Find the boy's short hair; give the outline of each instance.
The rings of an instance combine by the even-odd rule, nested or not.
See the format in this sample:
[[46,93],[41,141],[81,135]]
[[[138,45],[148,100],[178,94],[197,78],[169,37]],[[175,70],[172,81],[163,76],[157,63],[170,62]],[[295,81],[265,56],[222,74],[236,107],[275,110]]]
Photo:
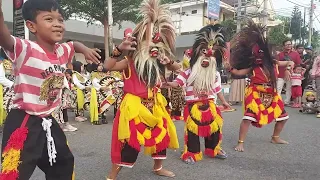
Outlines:
[[303,48],[305,47],[301,44],[298,44],[296,47],[296,49]]
[[37,16],[40,10],[41,11],[45,11],[49,12],[58,10],[58,11],[63,17],[63,11],[61,7],[59,5],[57,1],[58,0],[29,0],[25,2],[22,9],[22,14],[25,21],[29,20],[30,21],[35,22]]
[[293,70],[294,70],[299,67],[304,67],[300,64],[298,64],[294,66]]

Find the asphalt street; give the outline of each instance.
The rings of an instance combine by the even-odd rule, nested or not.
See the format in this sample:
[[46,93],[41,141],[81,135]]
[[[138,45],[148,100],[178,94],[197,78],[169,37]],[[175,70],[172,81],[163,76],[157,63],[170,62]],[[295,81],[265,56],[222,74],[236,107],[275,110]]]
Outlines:
[[[205,180],[209,179],[244,180],[320,180],[320,120],[313,115],[307,115],[301,114],[295,109],[287,108],[290,118],[282,134],[282,138],[289,141],[290,145],[276,145],[269,143],[273,130],[274,123],[260,129],[251,126],[245,145],[245,152],[241,153],[235,152],[234,149],[238,139],[238,133],[242,115],[242,110],[241,106],[234,106],[238,109],[235,112],[223,113],[224,120],[224,131],[223,148],[228,154],[228,159],[224,160],[213,159],[206,157],[201,161],[193,165],[188,165],[182,162],[179,158],[183,144],[183,121],[175,122],[180,142],[180,149],[176,151],[168,150],[168,158],[165,162],[165,167],[175,172],[176,176],[174,179],[185,180]],[[106,125],[92,125],[88,122],[78,123],[72,120],[71,123],[80,129],[76,132],[72,133],[66,133],[71,149],[75,157],[75,171],[77,180],[104,180],[107,173],[111,166],[110,155],[110,151],[112,124],[112,111],[108,118],[110,123]],[[133,169],[123,169],[119,174],[118,179],[123,180],[157,180],[168,178],[158,177],[152,173],[152,167],[153,163],[151,158],[146,156],[141,153],[136,164]],[[31,180],[44,180],[44,174],[37,168]]]

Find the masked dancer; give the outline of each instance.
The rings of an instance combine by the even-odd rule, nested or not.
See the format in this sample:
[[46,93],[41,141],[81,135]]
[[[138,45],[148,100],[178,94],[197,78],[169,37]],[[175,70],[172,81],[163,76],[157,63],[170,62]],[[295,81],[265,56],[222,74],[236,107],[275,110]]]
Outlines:
[[245,110],[243,120],[240,126],[240,130],[238,144],[235,149],[237,151],[244,151],[244,142],[251,122],[252,126],[261,127],[270,123],[275,120],[276,122],[271,141],[273,143],[282,144],[286,144],[288,143],[280,138],[280,134],[285,124],[289,117],[284,108],[284,104],[276,89],[277,76],[278,72],[278,66],[285,66],[287,71],[292,71],[294,64],[292,61],[277,61],[272,59],[268,44],[264,36],[263,37],[264,28],[255,24],[252,20],[248,20],[246,26],[231,40],[231,58],[230,65],[227,61],[225,65],[232,74],[239,76],[248,74],[252,74],[250,81],[250,85],[246,87],[244,104]]
[[[175,28],[171,20],[169,9],[165,6],[160,4],[160,0],[147,0],[143,2],[140,13],[143,17],[142,20],[132,32],[132,37],[126,36],[125,41],[116,48],[113,53],[113,57],[105,62],[105,66],[107,70],[116,71],[123,71],[124,81],[124,96],[114,122],[112,138],[111,157],[113,165],[110,173],[107,179],[115,179],[122,166],[129,167],[133,167],[142,146],[144,146],[145,154],[151,155],[154,160],[153,172],[157,175],[171,177],[175,176],[173,172],[166,170],[162,167],[162,162],[166,157],[167,148],[173,148],[175,149],[179,147],[175,126],[165,108],[167,103],[164,97],[160,92],[161,82],[161,78],[164,74],[165,66],[170,70],[174,70],[180,68],[178,64],[168,58],[166,55],[172,55],[175,47]],[[117,62],[117,57],[119,57],[124,50],[132,50],[126,58]],[[137,43],[131,41],[135,39]],[[136,48],[132,47],[134,44]]]
[[169,82],[168,85],[174,87],[185,86],[186,94],[185,98],[186,104],[184,111],[185,129],[185,142],[184,151],[181,157],[183,161],[189,164],[193,164],[197,161],[201,160],[203,156],[201,150],[199,137],[204,137],[205,141],[205,154],[210,157],[216,157],[224,160],[227,156],[225,152],[221,149],[223,120],[221,114],[214,101],[216,95],[222,100],[223,104],[229,106],[222,94],[221,79],[220,74],[216,69],[222,65],[222,57],[224,56],[225,42],[222,27],[220,24],[206,26],[199,31],[195,42],[193,45],[193,52],[190,61],[190,68],[181,73],[175,80],[174,82]]

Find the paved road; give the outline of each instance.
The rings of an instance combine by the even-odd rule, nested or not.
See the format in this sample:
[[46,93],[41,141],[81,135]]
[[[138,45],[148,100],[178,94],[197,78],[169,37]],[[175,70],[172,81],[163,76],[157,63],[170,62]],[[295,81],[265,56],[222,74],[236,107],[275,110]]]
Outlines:
[[[269,143],[270,137],[273,130],[273,124],[260,129],[255,128],[251,128],[246,141],[246,151],[243,153],[237,153],[233,149],[238,137],[238,132],[242,111],[240,106],[236,106],[238,111],[230,113],[224,113],[223,116],[225,120],[223,148],[229,153],[229,158],[225,160],[212,159],[205,157],[204,160],[194,165],[187,165],[179,160],[180,151],[168,151],[168,159],[165,163],[165,167],[174,171],[177,176],[175,179],[184,180],[204,180],[208,179],[247,180],[320,180],[320,119],[316,119],[315,116],[298,114],[297,110],[289,108],[287,109],[291,117],[282,135],[282,137],[291,143],[288,145],[276,145]],[[78,123],[71,121],[75,126],[79,128],[78,132],[66,134],[75,157],[76,169],[76,180],[103,180],[108,171],[111,166],[110,159],[110,145],[112,124],[97,126],[92,126],[88,122]],[[120,174],[118,179],[123,180],[149,180],[166,179],[152,175],[152,159],[141,154],[136,165],[133,169],[123,169]],[[183,122],[175,122],[179,136],[181,147],[183,144]],[[41,180],[45,179],[43,173],[37,169],[34,174],[31,180]],[[112,118],[110,113],[110,119]]]

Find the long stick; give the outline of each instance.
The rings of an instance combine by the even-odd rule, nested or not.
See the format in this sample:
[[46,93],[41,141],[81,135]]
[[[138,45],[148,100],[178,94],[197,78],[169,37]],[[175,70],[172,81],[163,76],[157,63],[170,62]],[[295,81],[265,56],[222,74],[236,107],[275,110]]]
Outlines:
[[112,11],[113,13],[112,6],[112,0],[108,0],[108,29],[109,27],[108,31],[109,41],[108,47],[109,49],[109,55],[108,55],[109,57],[113,49],[113,20]]

